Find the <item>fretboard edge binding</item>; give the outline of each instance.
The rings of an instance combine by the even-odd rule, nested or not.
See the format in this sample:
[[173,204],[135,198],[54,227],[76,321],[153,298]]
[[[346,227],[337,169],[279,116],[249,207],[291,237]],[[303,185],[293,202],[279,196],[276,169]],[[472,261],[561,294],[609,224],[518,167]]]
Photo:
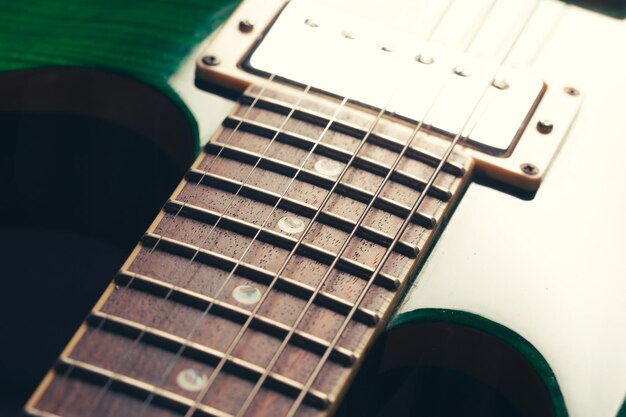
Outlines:
[[35,408],[35,407],[30,406],[26,406],[23,411],[22,415],[30,417],[63,417],[59,415],[51,412],[50,412]]

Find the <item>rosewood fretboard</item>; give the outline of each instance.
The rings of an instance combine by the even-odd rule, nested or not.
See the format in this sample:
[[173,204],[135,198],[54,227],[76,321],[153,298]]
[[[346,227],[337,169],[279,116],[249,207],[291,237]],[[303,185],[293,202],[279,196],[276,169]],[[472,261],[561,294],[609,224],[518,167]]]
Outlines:
[[[319,416],[332,411],[377,331],[381,330],[393,306],[469,176],[470,162],[458,148],[440,165],[449,141],[395,118],[390,115],[312,92],[276,86],[269,89],[251,87],[202,153],[26,407],[26,414],[38,416]],[[429,187],[429,180],[439,164],[442,169]]]

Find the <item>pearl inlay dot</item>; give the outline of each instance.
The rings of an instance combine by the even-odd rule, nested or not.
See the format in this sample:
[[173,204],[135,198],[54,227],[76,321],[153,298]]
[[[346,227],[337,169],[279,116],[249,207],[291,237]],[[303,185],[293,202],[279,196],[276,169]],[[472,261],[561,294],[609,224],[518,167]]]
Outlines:
[[232,294],[235,300],[243,304],[255,304],[260,300],[261,296],[261,292],[256,288],[252,286],[248,285],[240,285],[234,289]]
[[334,177],[340,174],[342,170],[342,164],[334,160],[328,159],[321,159],[316,162],[314,167],[317,172],[323,175],[327,176]]
[[188,391],[195,392],[201,391],[207,384],[208,378],[205,374],[196,369],[189,368],[180,372],[177,376],[177,384],[182,388]]
[[278,227],[285,233],[294,234],[302,232],[304,230],[305,226],[304,222],[296,216],[286,216],[279,219],[278,223]]

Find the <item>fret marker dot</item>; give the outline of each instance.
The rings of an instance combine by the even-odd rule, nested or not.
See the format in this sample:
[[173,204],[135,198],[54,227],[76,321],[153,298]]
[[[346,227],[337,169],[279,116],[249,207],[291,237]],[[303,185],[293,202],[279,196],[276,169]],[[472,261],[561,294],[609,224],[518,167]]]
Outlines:
[[279,219],[278,223],[278,227],[285,233],[294,234],[302,232],[304,230],[305,226],[304,222],[295,216],[286,216]]
[[317,172],[325,176],[334,177],[340,174],[342,170],[342,165],[338,162],[333,160],[327,159],[321,159],[316,162],[314,167]]
[[237,302],[244,304],[255,304],[260,300],[261,296],[261,292],[256,288],[252,286],[248,285],[242,285],[236,287],[233,291],[232,295]]
[[196,392],[200,391],[207,385],[208,381],[208,377],[203,373],[196,369],[189,368],[180,372],[177,376],[177,383],[181,388],[192,392]]

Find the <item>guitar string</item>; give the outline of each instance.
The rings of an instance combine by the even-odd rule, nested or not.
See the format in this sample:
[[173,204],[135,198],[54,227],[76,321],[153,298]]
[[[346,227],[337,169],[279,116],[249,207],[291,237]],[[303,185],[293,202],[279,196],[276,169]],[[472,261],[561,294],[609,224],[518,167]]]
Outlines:
[[[284,125],[291,120],[292,114],[299,109],[300,102],[307,94],[311,87],[307,86],[300,95],[297,102],[292,108],[289,114],[278,129],[273,137],[259,156],[257,161],[232,197],[228,205],[223,211],[211,229],[209,235],[205,238],[203,244],[208,241],[224,216],[228,214],[230,207],[248,181],[257,166],[278,135],[282,132]],[[230,140],[235,134],[246,119],[246,115],[255,107],[255,104],[260,98],[271,83],[273,78],[277,75],[272,74],[260,93],[256,96],[252,104],[249,106],[241,120],[239,120],[235,128],[231,132],[225,145],[229,144]],[[169,228],[188,202],[188,198],[177,210],[173,217],[172,221],[159,236],[149,253],[153,253]],[[212,168],[213,164],[215,164],[225,147],[221,147],[211,164],[208,168],[203,171],[201,179],[193,184],[194,190],[201,185],[202,181],[206,175]],[[132,346],[121,361],[124,362],[131,354],[133,347],[137,346],[150,323],[143,325],[141,332],[136,338]],[[94,402],[94,408],[96,407],[104,393],[108,390],[109,386],[113,381],[109,379]],[[184,276],[186,271],[194,264],[194,260],[200,251],[196,251],[187,264],[187,266],[181,275]],[[161,304],[170,297],[174,290],[181,287],[176,285],[169,289]],[[136,276],[136,275],[130,272],[131,278],[124,288],[127,289],[131,286]],[[152,322],[156,321],[163,310],[156,312],[152,318]],[[106,318],[102,318],[97,328],[98,330],[106,323]],[[224,288],[226,283],[220,288],[218,294]],[[147,263],[147,255],[142,264]],[[187,285],[194,276],[193,274],[187,283]],[[170,311],[174,310],[177,306],[173,306]],[[256,241],[254,237],[250,245]],[[309,156],[314,152],[313,148]],[[234,272],[239,263],[233,269]],[[212,301],[208,308],[212,307]],[[279,82],[274,81],[275,85]],[[217,300],[217,296],[213,298]],[[204,246],[201,243],[200,247]]]
[[[263,223],[237,263],[232,269],[225,282],[218,291],[218,294],[224,288],[234,273],[240,263],[260,233],[260,231],[264,229],[265,223],[269,220],[293,182],[297,178],[298,174],[302,169],[308,159],[314,152],[317,145],[325,135],[329,129],[333,121],[347,101],[345,97],[342,102],[336,110],[334,115],[333,115],[311,151],[301,165],[298,171],[290,181],[288,186],[287,186],[265,221]],[[184,345],[183,345],[162,376],[162,378],[156,386],[159,387],[163,384],[166,378],[181,355],[185,347]],[[211,302],[204,312],[201,318],[197,319],[196,326],[189,332],[189,336],[185,339],[188,341],[198,325],[209,311],[213,304],[213,302]],[[266,296],[270,293],[271,286],[266,289],[263,297],[256,303],[257,307],[261,306]],[[219,368],[224,365],[219,365],[212,371],[212,377],[215,378],[219,375]],[[376,121],[373,125],[371,129],[375,127],[377,122],[384,113],[384,108],[382,109]],[[155,393],[151,393],[145,402],[146,408]],[[448,10],[452,2],[450,2],[445,10]],[[207,387],[212,383],[210,378]],[[145,411],[145,407],[141,414],[142,416]],[[202,396],[202,391],[198,396]],[[362,142],[366,142],[364,138]],[[439,23],[441,19],[436,22]],[[354,152],[357,154],[358,150]],[[254,312],[250,314],[253,316]]]
[[[239,333],[237,338],[231,343],[231,348],[225,352],[225,359],[220,360],[220,366],[216,367],[214,371],[213,376],[217,374],[224,362],[232,350],[232,347],[236,345],[245,329],[249,324],[251,320],[251,318],[249,318]],[[349,167],[351,163],[354,158],[346,165],[346,168],[345,168],[343,173],[337,181],[337,183],[341,181],[343,174],[345,174],[345,170],[348,166]],[[290,258],[288,258],[283,265],[283,266],[276,276],[278,277],[284,268],[289,259]],[[211,383],[211,379],[209,381],[203,392],[207,392],[209,387]],[[326,200],[322,204],[321,208],[318,210],[317,214],[323,209],[324,205],[327,200]],[[305,309],[312,303],[312,298],[313,300],[314,296],[312,296],[309,301],[309,303]],[[271,289],[273,282],[268,289],[265,294],[267,295]],[[290,335],[293,333],[293,328],[294,330],[296,326],[297,328],[297,322],[292,328]],[[385,179],[385,181],[381,185],[381,189],[387,181],[389,177]],[[324,282],[326,277],[325,277],[320,284],[320,288],[322,286]],[[312,221],[309,223],[309,227],[312,224],[316,217],[314,217]],[[295,248],[293,249],[290,255],[291,256],[295,253]],[[257,384],[257,388],[263,382],[261,381],[260,380]],[[389,176],[393,171],[395,169],[395,165],[390,171],[390,172]],[[310,227],[302,233],[303,237],[306,233]],[[362,143],[364,143],[367,138],[367,136],[364,138]],[[301,238],[296,245],[300,243],[301,243],[302,239],[303,238]],[[332,264],[328,271],[332,270],[333,266]],[[187,414],[188,415],[194,411],[190,410]],[[253,392],[248,398],[251,398],[254,394]],[[411,143],[410,140],[407,144],[407,148],[410,143]],[[356,152],[355,150],[355,155],[358,154],[358,149]],[[395,164],[396,166],[398,161],[399,163],[399,159],[398,159]],[[280,353],[280,349],[277,354],[278,356]],[[333,189],[329,194],[329,195],[332,194]],[[353,235],[354,233],[356,229],[353,229]],[[260,305],[263,299],[259,302]],[[253,316],[255,313],[255,311],[253,311]],[[286,342],[284,342],[283,346],[284,348],[284,346]],[[398,157],[401,158],[402,154]],[[365,216],[366,212],[362,215]],[[271,364],[269,368],[270,370],[271,368]],[[367,208],[370,209],[371,206]],[[342,255],[340,253],[338,256]],[[316,290],[319,291],[319,288]],[[443,163],[445,164],[445,160]],[[198,400],[196,400],[197,404]],[[303,313],[301,314],[304,314],[304,310]],[[267,369],[266,372],[268,372]],[[203,395],[203,393],[200,394]],[[427,191],[426,189],[425,192]],[[375,196],[374,199],[376,198]],[[335,260],[336,261],[337,257]]]
[[[229,135],[225,143],[227,146],[241,126],[246,121],[249,114],[255,107],[258,101],[263,95],[266,90],[272,83],[277,74],[271,74],[268,79],[253,100],[251,105],[247,108],[244,114]],[[199,180],[192,185],[194,191],[199,187],[206,176],[213,168],[213,165],[223,161],[219,158],[225,147],[220,147],[209,167],[204,170]],[[448,3],[441,15],[436,21],[427,39],[431,37],[434,32],[443,19],[443,18],[451,7],[455,0],[448,0]],[[150,249],[148,254],[140,265],[142,266],[146,263],[149,255],[155,251],[161,239],[172,226],[173,222],[164,229],[164,230],[159,236],[156,242]],[[241,185],[238,190],[234,193],[228,207],[224,211],[225,215],[241,190],[246,185],[247,180],[258,164],[257,162],[250,171],[247,178],[243,180]],[[174,215],[174,220],[181,212],[189,200],[185,200],[181,206],[176,211]],[[128,288],[135,278],[134,275],[124,288]],[[269,148],[271,141],[260,155],[262,157]],[[211,232],[213,231],[218,224],[215,224]],[[222,218],[222,214],[216,223]],[[305,91],[302,95],[306,95]],[[290,114],[287,119],[292,115]],[[204,240],[208,241],[208,238]]]
[[[220,366],[218,364],[218,367],[214,370],[212,375],[214,376],[214,377],[218,375]],[[265,294],[267,295],[271,289],[271,288],[272,287],[268,288]],[[261,305],[263,300],[263,299],[257,303],[257,305]],[[236,345],[236,342],[231,345],[232,346]],[[358,154],[358,150],[354,153],[357,154]],[[208,385],[210,385],[211,382],[209,381]],[[227,350],[226,355],[228,355],[228,351]],[[348,163],[348,167],[350,164],[351,163]],[[202,393],[199,395],[202,396]],[[382,117],[382,113],[381,111],[381,115]],[[222,360],[222,364],[223,366],[223,362]],[[366,141],[364,140],[363,140],[364,142]],[[206,390],[207,389],[203,390],[206,391]]]
[[[239,130],[240,126],[246,122],[250,112],[254,109],[257,103],[272,83],[279,83],[276,79],[276,74],[270,74],[263,84],[247,109],[233,129],[225,142],[225,146],[229,144],[235,133]],[[165,235],[171,226],[170,223],[164,230],[157,240],[148,250],[140,266],[144,266],[148,261],[150,255],[156,251],[157,247],[161,242],[161,236]],[[194,191],[201,183],[204,178],[213,167],[218,160],[223,161],[219,157],[224,148],[222,147],[216,155],[210,166],[203,171],[200,180],[196,183],[190,183]],[[74,364],[69,364],[62,374],[57,374],[56,377],[67,381],[70,377],[75,368]],[[116,290],[127,290],[132,286],[135,279],[135,275],[131,273],[131,279],[123,286],[116,285]],[[99,331],[107,322],[106,317],[102,317],[98,324],[94,327],[94,331]],[[178,216],[188,202],[187,199],[174,214],[174,219]],[[129,357],[133,348],[129,349],[121,360],[122,362]],[[57,394],[60,389],[62,384],[56,384],[58,389],[51,389],[52,394]],[[64,400],[61,400],[55,408],[57,410],[64,405]],[[98,403],[99,394],[96,401],[94,401],[94,410]],[[195,256],[189,260],[189,265],[193,264],[193,259]],[[234,193],[232,202],[237,197],[237,193]],[[144,330],[149,326],[146,323]],[[153,321],[158,316],[154,315]],[[245,181],[240,188],[245,185]],[[134,341],[138,342],[140,338]]]
[[541,44],[534,52],[526,64],[529,67],[533,66],[545,48],[552,39],[556,31],[556,29],[563,21],[569,9],[573,6],[564,2],[559,4],[560,8],[558,16],[552,22],[549,30],[546,35],[543,39]]
[[[260,162],[262,157],[264,157],[266,152],[284,127],[282,125],[277,130],[274,136],[260,156],[253,168],[249,171],[248,175],[233,196],[228,206],[220,214],[218,219],[212,227],[209,235],[205,238],[203,243],[209,241],[223,216],[227,215],[231,205],[235,201],[241,190],[246,185],[254,170]],[[154,252],[169,228],[188,202],[186,199],[178,209],[173,217],[172,221],[160,235],[150,251],[148,255]],[[142,323],[142,328],[139,334],[134,341],[132,346],[126,353],[121,361],[124,362],[131,355],[133,348],[137,346],[145,333],[146,330],[151,323],[145,324]],[[290,119],[292,114],[298,109],[300,101],[306,96],[311,87],[306,87],[295,106],[291,110],[289,114],[282,124],[285,125]],[[226,148],[221,147],[211,166],[204,171],[200,180],[194,184],[194,190],[201,184],[204,177],[211,169],[212,165],[215,164],[221,153]],[[98,405],[104,393],[108,390],[113,380],[109,378],[101,390],[94,403],[94,409]],[[264,89],[268,86],[275,75],[271,75],[268,82],[257,96],[252,104],[246,111],[246,115],[250,112],[262,94]],[[200,251],[196,251],[187,264],[185,270],[181,276],[184,276],[186,271],[193,265],[196,257]],[[227,145],[238,129],[245,121],[245,115],[243,119],[239,121],[234,130],[230,133],[229,138],[226,144]],[[161,304],[163,304],[171,295],[175,289],[180,288],[180,285],[175,285],[169,289]],[[127,289],[132,285],[136,275],[131,273],[131,278],[124,288]],[[161,313],[162,316],[162,311],[157,311],[153,317],[151,322],[155,322]],[[105,323],[107,318],[102,318],[97,327],[98,331]],[[228,277],[232,275],[241,261],[240,258]],[[218,295],[228,282],[228,278],[225,283],[218,289]],[[254,243],[259,233],[251,240],[250,247]],[[207,312],[213,304],[213,301],[207,306]],[[174,305],[170,310],[170,313],[178,306]],[[194,276],[194,273],[186,284],[188,284]],[[180,354],[185,349],[182,345]],[[146,256],[142,265],[148,260]],[[309,156],[313,153],[314,149],[312,149]],[[213,300],[217,300],[216,295]],[[200,244],[200,248],[204,245]],[[177,354],[177,358],[181,355]],[[190,335],[193,334],[193,330]]]
[[[240,121],[237,127],[237,128],[241,125],[242,121]],[[261,94],[262,94],[262,92],[258,94],[260,95],[254,100],[256,101]],[[231,133],[231,138],[232,136],[232,134],[235,132]],[[228,210],[225,210],[225,214],[227,211]],[[254,104],[253,102],[253,106],[250,107],[253,107],[254,105]],[[250,109],[249,107],[248,112]],[[179,211],[177,212],[180,212],[180,208]],[[220,151],[221,153],[221,148]],[[156,243],[155,246],[156,248]],[[305,93],[306,95],[306,92]],[[206,171],[205,172],[206,174]],[[244,182],[245,184],[245,181]],[[158,245],[158,242],[157,243]],[[153,249],[154,251],[154,248]]]
[[[242,262],[249,250],[253,245],[260,234],[265,228],[267,223],[272,217],[273,213],[277,209],[288,190],[290,185],[294,182],[308,160],[309,156],[313,155],[316,145],[320,142],[327,132],[338,114],[348,101],[345,96],[338,106],[308,155],[297,170],[293,177],[287,179],[288,185],[281,194],[269,214],[260,226],[235,264],[230,270],[229,274],[217,290],[213,299],[202,313],[201,317],[197,320],[193,327],[185,338],[185,341],[189,341],[200,324],[202,324],[203,320],[209,313],[219,296],[229,283],[231,278]],[[186,346],[183,344],[172,360],[160,379],[155,386],[160,387],[165,381],[167,377],[182,355]],[[152,399],[148,397],[145,401],[141,416],[149,404]],[[212,374],[218,376],[217,367]],[[257,305],[262,304],[262,300],[258,300]]]
[[[154,250],[154,249],[158,243],[158,241],[154,246],[152,250]],[[239,126],[242,122],[240,121],[238,126],[236,127],[240,127]],[[231,138],[234,133],[235,132],[231,133]],[[193,262],[193,258],[192,261],[191,260],[190,264]],[[254,105],[254,103],[253,102],[253,106],[250,107],[253,107]],[[227,210],[224,211],[227,213]],[[259,94],[259,95],[260,96],[262,93]],[[257,97],[258,98],[254,100],[256,100],[259,98]],[[237,192],[236,196],[238,194]],[[177,211],[180,212],[180,211],[181,210]],[[237,130],[236,128],[235,131]],[[221,148],[220,151],[221,153]],[[245,180],[244,183],[246,182]],[[249,108],[248,110],[250,110]],[[305,93],[306,95],[306,92]],[[206,171],[205,172],[206,174]]]
[[[275,80],[276,74],[271,74],[253,100],[251,105],[247,108],[244,114],[237,123],[224,144],[229,145],[231,140],[244,122],[245,123],[250,112],[254,109],[256,104],[272,83],[279,83]],[[245,185],[262,158],[282,129],[282,126],[278,129],[276,134],[260,155],[258,161],[252,168],[237,190],[233,195],[228,205],[213,226],[209,234],[205,239],[205,242],[209,240],[222,217],[227,214],[231,206]],[[146,255],[144,257],[144,261],[139,265],[144,266],[148,261],[149,256],[156,250],[163,237],[167,235],[167,232],[188,202],[188,199],[181,202],[183,203],[177,210],[173,217],[172,221],[161,233]],[[225,147],[221,147],[208,168],[204,170],[200,179],[191,185],[194,190],[201,186],[203,180],[208,173],[213,169],[213,165],[223,161],[219,158]],[[141,333],[135,340],[133,345],[126,353],[120,362],[123,362],[131,355],[132,348],[138,344],[150,323],[143,325]],[[311,87],[307,87],[302,93],[300,97],[283,123],[288,123],[292,114],[298,109],[300,101],[308,92]],[[131,273],[131,277],[125,286],[116,286],[116,288],[127,290],[134,282],[136,275]],[[66,379],[70,377],[74,366],[70,364],[63,375]],[[106,317],[103,317],[95,328],[95,330],[100,330],[106,323]],[[185,271],[194,264],[194,261],[199,252],[197,251],[190,259],[187,267]],[[174,290],[181,286],[175,286],[168,291],[163,300],[167,300]],[[109,387],[104,387],[94,403],[96,407],[100,396],[104,394]],[[151,321],[154,322],[162,311],[157,311]],[[61,402],[57,409],[63,404]]]
[[[449,146],[435,171],[431,176],[424,191],[420,195],[411,210],[410,214],[403,223],[400,229],[396,234],[390,248],[385,254],[378,266],[372,274],[366,285],[361,291],[357,300],[318,362],[312,374],[310,375],[286,416],[287,417],[294,417],[298,409],[303,402],[306,395],[322,370],[330,354],[337,344],[351,320],[360,304],[364,299],[376,276],[382,269],[385,263],[388,259],[392,248],[396,245],[409,224],[411,218],[416,212],[423,201],[426,194],[426,189],[432,186],[437,176],[441,171],[446,161],[462,137],[463,132],[467,127],[474,113],[478,110],[480,103],[494,81],[498,72],[507,59],[522,34],[538,8],[540,0],[536,0],[525,21],[521,28],[516,35],[507,52],[502,59],[498,67],[494,73],[491,81],[485,88],[470,114],[457,134]],[[244,409],[237,414],[237,417],[242,416],[245,411]]]
[[[298,397],[290,409],[289,416],[295,412],[306,395],[317,375],[325,364],[328,357],[333,350],[358,307],[366,295],[374,280],[382,270],[391,253],[410,223],[417,210],[421,205],[429,190],[451,154],[454,147],[461,137],[468,124],[494,80],[500,67],[499,66],[462,127],[452,142],[424,189],[420,194],[412,209],[410,214],[404,221],[400,229],[396,234],[392,243],[365,286],[330,344]],[[260,390],[264,382],[288,344],[290,339],[312,303],[316,295],[321,289],[344,251],[355,234],[356,227],[344,243],[313,294],[310,298],[267,366],[264,369],[264,373],[257,381],[252,391],[248,394],[244,403],[237,414],[238,417],[245,413]],[[407,142],[387,176],[374,195],[373,199],[357,221],[357,227],[360,225],[373,205],[373,202],[378,196],[410,144],[422,126],[420,122],[411,137]],[[527,23],[530,19],[535,9],[529,13]],[[510,51],[515,46],[515,40],[511,45]],[[427,117],[431,107],[421,120]],[[192,415],[191,409],[185,416]],[[277,275],[281,274],[282,268]],[[505,55],[503,62],[507,59]],[[523,28],[518,34],[522,32]]]
[[[307,86],[301,92],[296,103],[292,108],[289,113],[263,151],[258,157],[257,161],[232,197],[227,206],[220,214],[202,243],[198,245],[200,249],[210,240],[223,217],[227,215],[232,205],[250,178],[267,151],[283,129],[287,122],[291,120],[293,113],[298,110],[301,102],[307,95],[312,87]],[[120,363],[127,362],[136,348],[144,336],[146,331],[150,325],[156,322],[158,318],[165,317],[174,311],[177,305],[174,305],[169,308],[169,313],[166,313],[167,308],[161,308],[164,304],[169,299],[176,289],[187,287],[196,273],[193,273],[185,284],[181,285],[174,285],[169,289],[164,297],[159,299],[159,305],[154,308],[155,312],[149,323],[142,323],[142,329],[133,341],[131,346],[126,352]],[[172,216],[171,223],[159,235],[158,241],[154,245],[152,249],[155,250],[158,244],[167,234],[167,230],[173,225],[175,220],[189,201],[188,197]],[[113,379],[109,378],[100,391],[93,404],[95,409],[114,381]],[[195,260],[200,252],[200,250],[196,250],[192,257],[190,258],[180,276],[185,277],[187,272],[196,265]],[[192,185],[192,189],[195,190],[201,186],[202,179],[211,170],[210,166],[207,170],[203,171],[203,175],[200,180]],[[233,136],[238,127],[245,123],[241,119],[229,136],[229,140]],[[127,372],[132,372],[137,365],[136,361]],[[131,276],[131,280],[135,278],[137,274],[127,271]],[[125,285],[125,289],[129,288],[132,283],[129,279],[129,283]],[[222,147],[215,158],[218,158],[224,147]],[[184,349],[184,344],[180,350],[181,356]],[[246,111],[247,114],[252,109],[252,105]],[[261,97],[261,93],[258,93],[257,98]],[[214,296],[214,301],[218,298]],[[179,358],[178,351],[176,357]],[[188,341],[189,337],[184,339]],[[273,83],[278,84],[275,80]],[[215,159],[211,163],[215,163]]]

